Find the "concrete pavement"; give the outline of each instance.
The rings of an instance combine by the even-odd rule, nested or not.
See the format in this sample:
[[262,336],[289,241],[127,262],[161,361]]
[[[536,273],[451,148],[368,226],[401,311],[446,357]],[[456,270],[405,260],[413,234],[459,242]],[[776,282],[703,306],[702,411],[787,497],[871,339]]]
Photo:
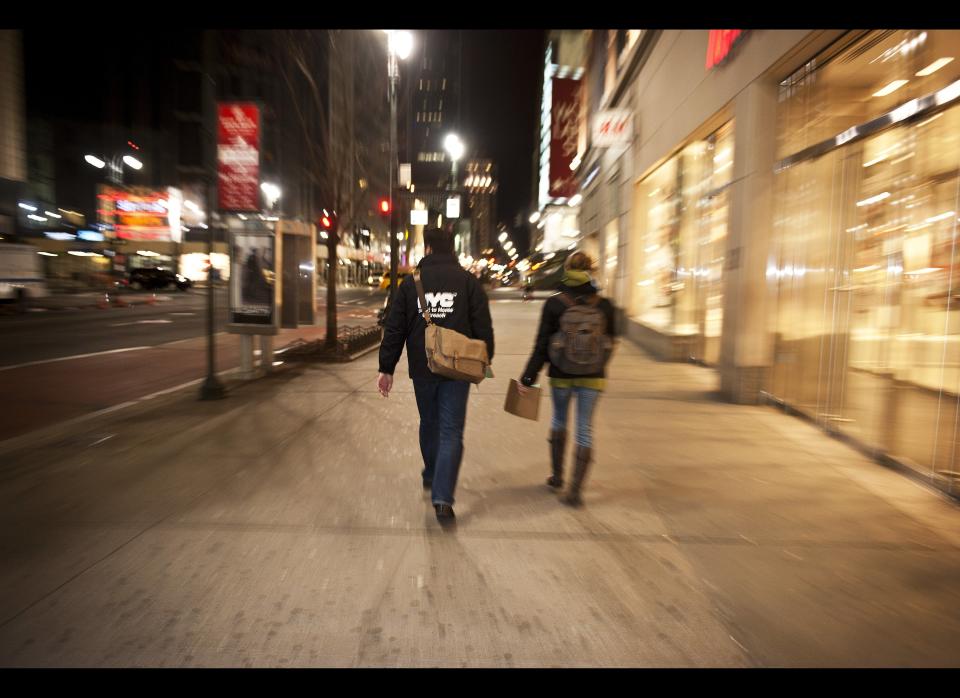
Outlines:
[[0,457],[0,666],[724,666],[960,666],[960,510],[954,502],[870,461],[809,425],[769,408],[736,406],[715,401],[716,375],[706,368],[656,362],[625,344],[612,363],[610,389],[600,401],[596,436],[599,455],[580,512],[563,507],[545,487],[549,406],[545,399],[538,425],[502,412],[507,381],[519,372],[531,345],[540,304],[498,300],[493,308],[498,344],[494,378],[472,392],[454,532],[441,530],[420,487],[415,401],[403,369],[389,401],[375,394],[376,354],[347,365],[304,366],[234,389],[226,401],[206,404],[176,393],[91,422],[84,428]]

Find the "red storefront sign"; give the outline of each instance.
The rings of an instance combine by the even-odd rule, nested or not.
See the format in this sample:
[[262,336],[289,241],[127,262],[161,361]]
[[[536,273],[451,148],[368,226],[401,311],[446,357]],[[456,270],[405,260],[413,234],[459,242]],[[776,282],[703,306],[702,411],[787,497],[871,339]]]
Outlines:
[[552,93],[549,197],[568,198],[577,194],[577,181],[570,166],[577,154],[580,128],[580,80],[564,78],[554,78],[552,82]]
[[260,131],[260,107],[254,103],[218,103],[218,179],[219,209],[225,211],[260,211],[259,173]]
[[734,46],[743,37],[743,30],[739,29],[728,29],[724,30],[709,30],[708,47],[706,61],[706,69],[709,70],[721,63],[728,55]]

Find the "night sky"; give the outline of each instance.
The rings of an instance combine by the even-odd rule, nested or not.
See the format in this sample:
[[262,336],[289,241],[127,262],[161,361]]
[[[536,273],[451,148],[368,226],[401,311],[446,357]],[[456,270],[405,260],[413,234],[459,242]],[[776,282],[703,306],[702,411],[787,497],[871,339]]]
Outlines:
[[[496,163],[499,175],[497,211],[499,220],[511,227],[516,213],[522,213],[524,224],[530,212],[533,156],[539,121],[539,82],[542,78],[543,30],[497,30],[493,31],[464,31],[463,36],[463,73],[462,138],[478,157],[488,157]],[[523,251],[527,245],[527,240],[518,235],[514,243]]]

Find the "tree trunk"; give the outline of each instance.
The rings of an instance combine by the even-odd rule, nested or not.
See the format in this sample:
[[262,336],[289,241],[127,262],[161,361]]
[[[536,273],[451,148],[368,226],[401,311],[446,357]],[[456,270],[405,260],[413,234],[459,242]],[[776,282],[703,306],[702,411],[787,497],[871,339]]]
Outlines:
[[339,238],[338,225],[336,230],[330,230],[327,244],[329,269],[327,283],[326,316],[326,335],[325,348],[334,349],[337,344],[338,331],[337,318],[337,297],[336,290],[339,262],[337,252],[337,246]]

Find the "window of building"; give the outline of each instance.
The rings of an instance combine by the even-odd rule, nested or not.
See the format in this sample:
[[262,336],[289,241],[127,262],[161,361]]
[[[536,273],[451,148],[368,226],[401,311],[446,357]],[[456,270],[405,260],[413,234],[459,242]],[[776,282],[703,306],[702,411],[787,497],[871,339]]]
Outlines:
[[722,322],[723,267],[728,215],[728,186],[731,181],[733,162],[733,122],[729,122],[705,140],[691,143],[637,186],[634,213],[639,236],[630,256],[633,284],[628,310],[635,319],[662,332],[694,337],[694,357],[710,364],[718,363]]
[[[860,140],[854,139],[780,169],[774,177],[773,241],[766,278],[776,305],[772,309],[775,356],[770,393],[817,420],[916,467],[935,479],[944,471],[958,471],[960,389],[960,251],[956,245],[960,195],[960,105],[919,115]],[[802,69],[781,83],[778,123],[778,154],[784,158],[866,123],[923,95],[933,94],[960,79],[960,32],[951,30],[871,32],[828,61]]]

